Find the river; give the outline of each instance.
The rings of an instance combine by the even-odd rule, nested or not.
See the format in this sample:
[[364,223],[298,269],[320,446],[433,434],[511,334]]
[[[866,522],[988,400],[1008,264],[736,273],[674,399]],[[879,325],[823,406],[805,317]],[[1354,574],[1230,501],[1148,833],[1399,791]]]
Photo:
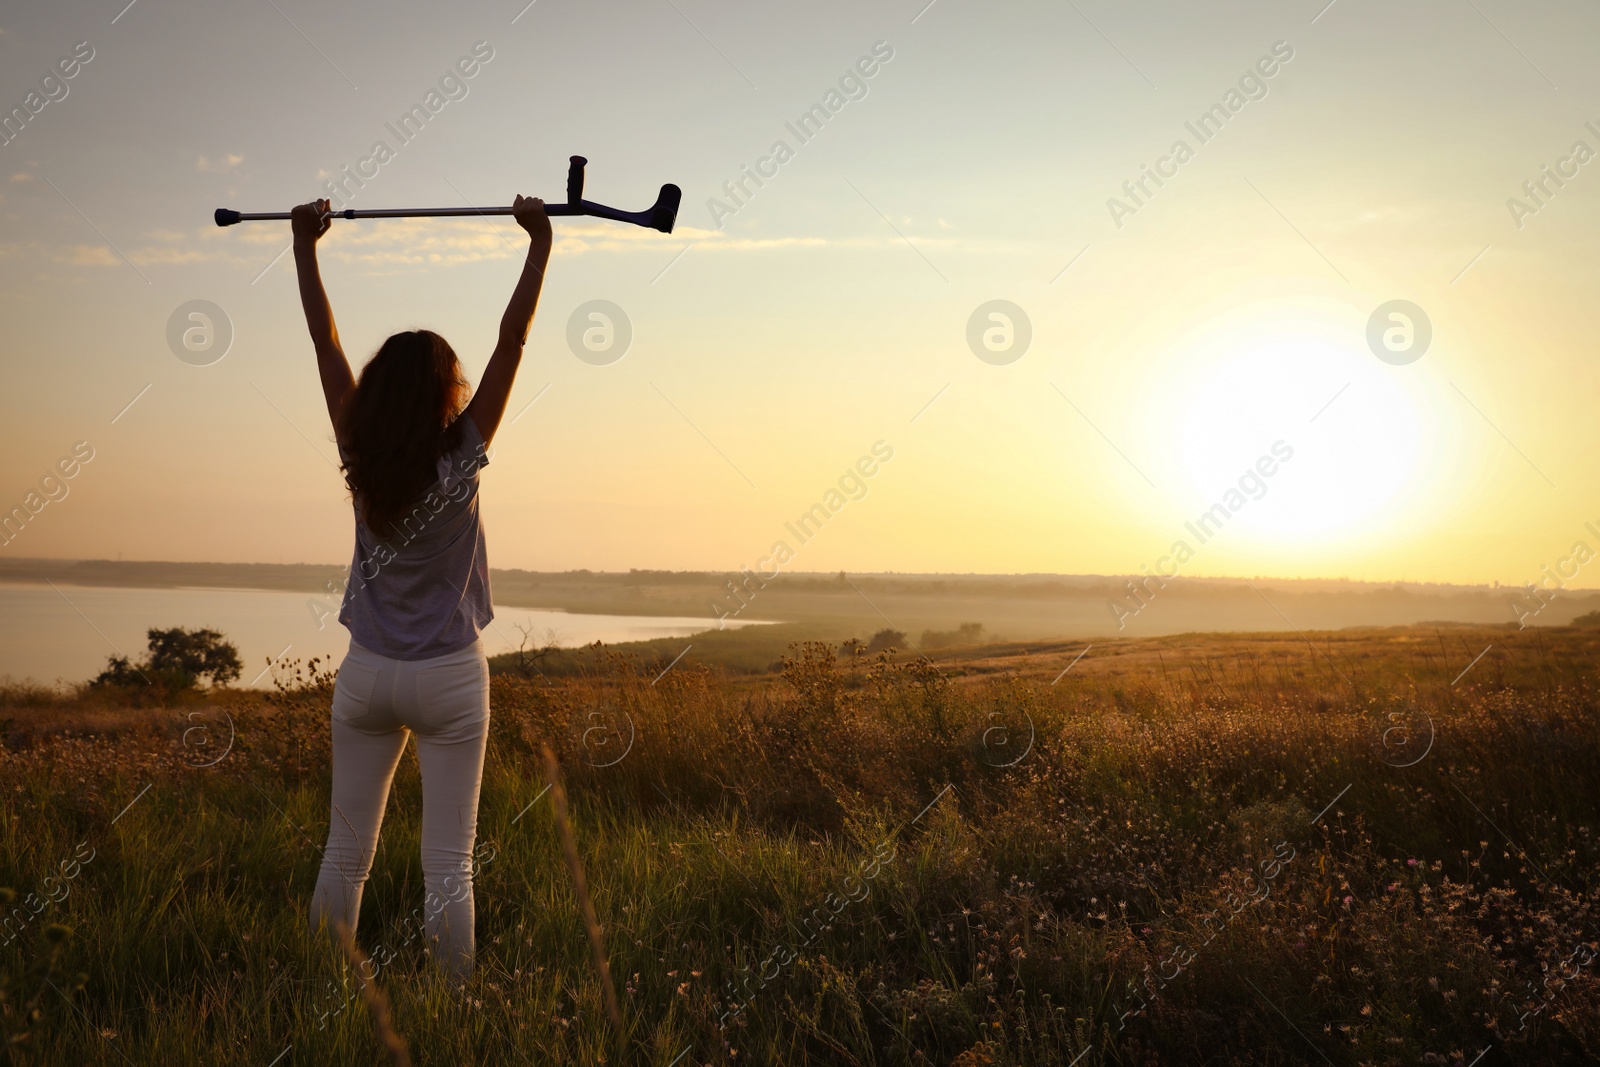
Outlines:
[[[146,631],[152,628],[208,628],[219,631],[238,648],[245,670],[236,685],[272,686],[267,662],[319,657],[336,663],[348,647],[348,632],[329,615],[320,629],[306,593],[245,589],[185,588],[147,589],[0,583],[0,678],[49,684],[82,682],[96,676],[115,653],[139,660],[146,651]],[[532,633],[529,648],[553,643],[564,647],[687,636],[715,627],[711,618],[596,615],[495,605],[495,618],[482,636],[490,656],[514,649],[522,639],[522,627]],[[729,621],[731,626],[752,624]]]

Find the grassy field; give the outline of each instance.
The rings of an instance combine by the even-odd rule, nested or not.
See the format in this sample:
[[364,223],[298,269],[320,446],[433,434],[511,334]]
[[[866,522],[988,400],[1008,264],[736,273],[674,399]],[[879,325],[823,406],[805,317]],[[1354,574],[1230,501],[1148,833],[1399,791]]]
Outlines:
[[[774,675],[595,651],[562,671],[497,672],[477,857],[479,970],[463,992],[435,980],[411,921],[424,906],[417,849],[421,794],[414,756],[403,760],[357,937],[377,968],[371,982],[303,927],[327,822],[328,674],[294,667],[274,692],[112,695],[13,689],[0,693],[0,884],[7,885],[4,1024],[12,1060],[31,1063],[372,1064],[388,1062],[365,997],[380,992],[416,1064],[1419,1064],[1580,1064],[1600,1057],[1600,719],[1595,676],[1600,630],[1412,627],[1400,629],[997,646],[919,655],[840,658],[829,645],[796,645]],[[621,1005],[622,1031],[609,1020],[538,753],[548,743],[561,759],[575,837]]]

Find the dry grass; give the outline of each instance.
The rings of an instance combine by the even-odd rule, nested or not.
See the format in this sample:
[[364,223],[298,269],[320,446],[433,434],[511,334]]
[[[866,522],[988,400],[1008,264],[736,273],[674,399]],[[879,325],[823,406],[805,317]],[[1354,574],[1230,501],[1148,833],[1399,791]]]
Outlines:
[[373,975],[359,982],[359,992],[368,1011],[379,1046],[389,1057],[394,1067],[412,1067],[408,1046],[403,1037],[394,1028],[388,1000],[377,983],[371,959],[365,955],[356,943],[353,933],[344,922],[340,921],[335,928],[338,942],[348,964],[361,976]]
[[[680,667],[659,678],[616,657],[559,684],[497,675],[480,828],[477,971],[463,997],[435,978],[406,921],[423,899],[416,833],[421,794],[413,758],[403,761],[358,932],[418,1063],[879,1064],[1444,1063],[1582,1063],[1600,1057],[1600,987],[1595,894],[1600,873],[1600,726],[1592,633],[1415,628],[1293,637],[1186,637],[1098,646],[1062,676],[1081,643],[839,663],[824,646],[796,648],[782,675],[751,679]],[[19,927],[12,968],[26,967],[47,921],[72,924],[71,965],[89,976],[73,1007],[50,1003],[32,1041],[53,1062],[271,1063],[373,1063],[372,1025],[354,1012],[341,956],[305,932],[305,912],[327,823],[327,677],[306,674],[278,694],[220,693],[210,703],[235,732],[226,759],[197,767],[190,707],[110,715],[74,700],[5,699],[11,743],[0,755],[0,881],[36,895],[52,873],[69,891]],[[548,797],[540,745],[559,754],[570,799],[570,832],[621,1001],[622,1052]],[[95,856],[63,884],[58,866],[82,841]]]

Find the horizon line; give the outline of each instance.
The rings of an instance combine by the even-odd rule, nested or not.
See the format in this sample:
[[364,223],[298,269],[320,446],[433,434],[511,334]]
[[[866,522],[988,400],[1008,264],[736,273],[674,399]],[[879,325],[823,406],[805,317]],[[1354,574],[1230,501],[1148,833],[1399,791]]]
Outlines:
[[[876,577],[946,579],[953,578],[1071,579],[1086,581],[1144,580],[1149,576],[1134,572],[1113,573],[1046,571],[935,571],[843,570],[782,570],[768,582],[783,577],[836,577],[842,573],[865,578]],[[1262,581],[1341,584],[1380,587],[1422,587],[1475,590],[1528,590],[1529,584],[1511,584],[1495,580],[1472,582],[1435,581],[1403,578],[1312,577],[1277,574],[1180,574],[1166,580],[1184,579],[1201,582],[1239,582]],[[8,564],[53,565],[100,564],[119,566],[318,568],[346,569],[349,563],[300,561],[292,562],[138,559],[127,560],[98,557],[52,557],[20,556],[0,560],[0,582],[12,578],[6,572]],[[633,568],[614,570],[587,568],[569,568],[558,570],[539,570],[523,567],[491,566],[490,571],[517,572],[539,575],[567,575],[582,574],[625,577],[632,574],[685,576],[690,575],[724,576],[741,574],[741,569],[687,568]],[[1581,593],[1600,592],[1600,587],[1568,585],[1558,587],[1554,592]]]

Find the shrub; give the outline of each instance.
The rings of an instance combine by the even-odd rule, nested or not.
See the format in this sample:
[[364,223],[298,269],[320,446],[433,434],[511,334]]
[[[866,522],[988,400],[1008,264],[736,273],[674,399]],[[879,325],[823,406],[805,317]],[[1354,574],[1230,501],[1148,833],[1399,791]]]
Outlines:
[[957,646],[970,646],[980,644],[982,639],[983,624],[975,622],[967,622],[959,625],[954,631],[937,631],[930,629],[923,632],[921,644],[924,650],[938,649]]
[[240,677],[242,666],[236,646],[224,639],[221,633],[209,629],[189,630],[177,627],[169,629],[152,628],[147,631],[148,655],[145,661],[134,665],[127,656],[111,656],[107,668],[90,684],[94,687],[152,685],[171,690],[197,689],[201,679],[208,679],[211,686],[222,686]]
[[908,643],[906,633],[890,628],[886,628],[874,634],[863,651],[869,654],[884,651],[907,647]]

